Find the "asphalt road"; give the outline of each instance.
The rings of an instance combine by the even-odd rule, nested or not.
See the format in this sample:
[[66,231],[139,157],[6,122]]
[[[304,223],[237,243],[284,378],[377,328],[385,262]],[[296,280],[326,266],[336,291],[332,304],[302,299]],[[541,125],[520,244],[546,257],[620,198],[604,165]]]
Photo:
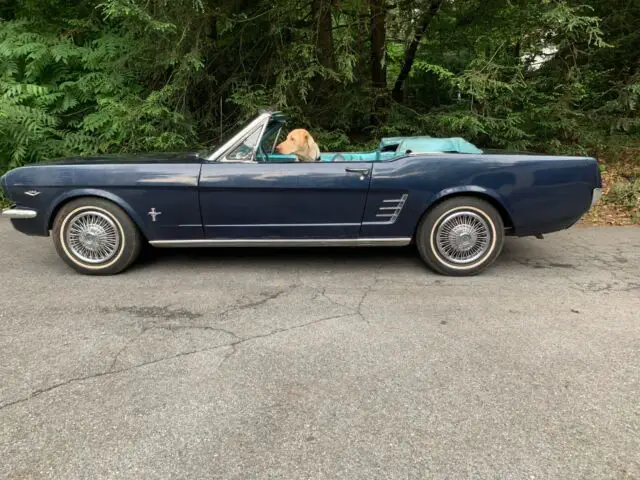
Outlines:
[[456,280],[426,271],[412,249],[268,250],[179,250],[155,252],[126,274],[102,279],[77,275],[57,258],[50,239],[23,237],[0,220],[0,474],[1,478],[110,478],[331,479],[355,478],[640,479],[640,228],[574,229],[539,239],[509,239],[498,263],[483,276]]

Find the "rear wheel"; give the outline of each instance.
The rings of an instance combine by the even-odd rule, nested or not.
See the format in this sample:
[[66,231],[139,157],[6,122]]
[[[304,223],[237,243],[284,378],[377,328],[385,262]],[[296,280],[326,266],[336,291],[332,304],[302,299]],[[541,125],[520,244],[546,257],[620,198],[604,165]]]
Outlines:
[[82,198],[72,201],[63,206],[55,218],[53,226],[53,240],[58,254],[66,263],[80,273],[91,275],[111,275],[123,271],[137,259],[141,250],[142,238],[137,227],[120,207],[106,200],[95,198]]
[[416,241],[421,258],[430,268],[439,273],[451,276],[469,276],[478,274],[493,264],[502,251],[504,240],[504,223],[498,211],[487,201],[472,196],[464,196],[446,200],[429,210],[422,220],[417,230]]

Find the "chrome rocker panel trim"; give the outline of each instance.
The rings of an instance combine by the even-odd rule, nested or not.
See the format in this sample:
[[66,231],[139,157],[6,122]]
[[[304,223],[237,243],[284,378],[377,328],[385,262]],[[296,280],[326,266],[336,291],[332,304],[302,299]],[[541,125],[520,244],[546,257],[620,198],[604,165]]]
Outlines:
[[6,218],[15,219],[31,219],[36,218],[37,214],[35,210],[30,209],[18,208],[7,208],[2,211],[2,216]]
[[208,224],[204,227],[211,228],[229,228],[240,227],[244,228],[257,227],[339,227],[356,226],[360,226],[360,223],[309,223],[305,224],[301,223],[293,223],[289,224]]
[[176,247],[290,247],[328,247],[351,246],[405,246],[411,243],[411,237],[400,237],[398,238],[370,238],[348,239],[209,239],[187,240],[158,240],[149,242],[152,246],[157,247],[171,248]]

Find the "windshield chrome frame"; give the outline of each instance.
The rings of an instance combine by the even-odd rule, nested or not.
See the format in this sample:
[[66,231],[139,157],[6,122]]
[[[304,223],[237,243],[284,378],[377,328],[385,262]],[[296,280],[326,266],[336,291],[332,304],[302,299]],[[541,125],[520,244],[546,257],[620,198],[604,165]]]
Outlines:
[[[204,160],[211,162],[220,161],[230,151],[236,147],[250,135],[257,128],[261,126],[261,130],[260,139],[254,148],[254,156],[261,139],[272,115],[271,111],[261,113],[241,130],[224,144],[218,148]],[[237,164],[242,162],[233,162]]]

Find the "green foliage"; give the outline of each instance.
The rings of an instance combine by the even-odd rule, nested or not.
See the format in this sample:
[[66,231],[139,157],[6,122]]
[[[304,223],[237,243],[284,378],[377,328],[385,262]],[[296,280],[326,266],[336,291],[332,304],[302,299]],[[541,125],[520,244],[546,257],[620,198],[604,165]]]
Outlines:
[[5,198],[4,194],[0,189],[0,208],[5,208],[10,206],[11,204],[11,202],[6,198]]
[[640,178],[633,181],[624,180],[616,183],[611,187],[606,200],[610,203],[621,206],[630,212],[635,212],[637,216],[640,212]]
[[[145,89],[136,78],[136,72],[126,67],[136,58],[135,46],[127,38],[108,31],[99,31],[95,25],[70,19],[60,26],[63,30],[43,29],[38,24],[25,21],[6,22],[0,36],[0,169],[10,168],[30,162],[72,153],[85,154],[113,151],[183,148],[196,138],[193,128],[176,108],[174,87],[169,84],[156,89]],[[83,37],[83,41],[75,41],[73,35]]]
[[[462,136],[482,147],[549,152],[612,155],[626,146],[640,144],[640,10],[627,0],[445,0],[424,33],[404,87],[404,99],[398,104],[371,86],[371,25],[369,0],[331,1],[331,37],[322,36],[316,2],[285,0],[92,0],[66,3],[60,0],[13,0],[0,10],[0,170],[63,155],[198,148],[218,142],[219,137],[264,107],[282,109],[292,116],[293,124],[311,129],[323,150],[373,149],[382,135],[426,134],[436,136]],[[408,47],[433,0],[388,1],[385,66],[389,91],[400,73]],[[330,43],[333,62],[329,63],[319,52],[319,40]],[[374,109],[385,119],[378,126],[371,123]]]

